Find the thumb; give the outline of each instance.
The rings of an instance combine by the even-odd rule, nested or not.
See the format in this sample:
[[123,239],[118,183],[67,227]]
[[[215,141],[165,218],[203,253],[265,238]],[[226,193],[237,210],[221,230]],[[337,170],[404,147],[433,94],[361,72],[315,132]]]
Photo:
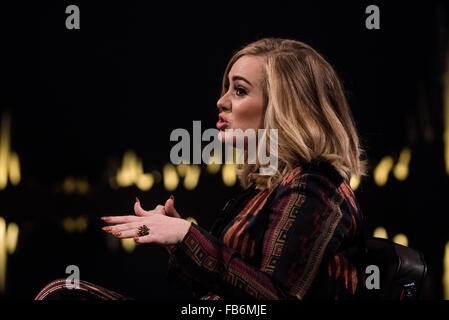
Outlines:
[[167,198],[167,200],[164,207],[165,207],[165,211],[168,216],[176,217],[177,218],[181,218],[180,214],[177,212],[174,206],[174,198],[172,194],[168,200]]
[[141,206],[139,199],[136,196],[136,203],[134,205],[134,211],[137,216],[148,216],[150,214],[149,212],[144,210]]

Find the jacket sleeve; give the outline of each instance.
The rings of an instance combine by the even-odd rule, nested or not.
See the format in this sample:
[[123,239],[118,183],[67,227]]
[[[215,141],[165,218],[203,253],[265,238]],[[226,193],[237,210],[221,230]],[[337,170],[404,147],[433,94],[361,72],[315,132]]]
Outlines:
[[350,217],[344,217],[340,205],[344,199],[335,187],[325,178],[319,175],[304,174],[280,185],[273,200],[269,218],[268,228],[264,236],[260,266],[253,266],[242,259],[239,252],[225,245],[202,228],[193,224],[182,241],[173,248],[169,260],[170,267],[185,280],[196,286],[200,286],[207,291],[228,297],[243,299],[251,298],[268,300],[287,299],[302,299],[310,288],[321,266],[328,263],[330,257],[334,255],[354,220]]

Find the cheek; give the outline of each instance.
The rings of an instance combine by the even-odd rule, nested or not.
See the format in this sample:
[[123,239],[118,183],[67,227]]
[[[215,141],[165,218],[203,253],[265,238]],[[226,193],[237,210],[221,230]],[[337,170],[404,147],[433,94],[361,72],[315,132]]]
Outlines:
[[251,128],[256,129],[260,128],[262,124],[263,114],[263,100],[249,100],[249,99],[233,106],[232,113],[232,125],[233,129],[239,128],[243,130]]

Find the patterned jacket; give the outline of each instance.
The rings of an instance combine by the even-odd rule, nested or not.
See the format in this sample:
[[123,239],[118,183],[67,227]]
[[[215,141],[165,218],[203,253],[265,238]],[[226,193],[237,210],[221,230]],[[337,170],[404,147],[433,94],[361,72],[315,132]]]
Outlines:
[[182,242],[173,247],[169,259],[169,277],[181,280],[192,289],[195,296],[204,299],[262,299],[266,300],[289,299],[351,299],[356,297],[363,282],[359,262],[364,251],[363,232],[363,218],[354,194],[347,181],[327,162],[314,162],[296,168],[283,178],[279,185],[271,191],[267,190],[262,191],[251,188],[245,191],[238,204],[224,214],[209,232],[193,223]]

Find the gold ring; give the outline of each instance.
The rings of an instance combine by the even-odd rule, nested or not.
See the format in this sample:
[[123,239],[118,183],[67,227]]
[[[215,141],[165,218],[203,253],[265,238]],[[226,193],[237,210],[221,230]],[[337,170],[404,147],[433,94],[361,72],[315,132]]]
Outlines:
[[138,227],[138,236],[140,237],[144,236],[149,235],[149,231],[150,229],[145,225],[141,225],[143,226]]

